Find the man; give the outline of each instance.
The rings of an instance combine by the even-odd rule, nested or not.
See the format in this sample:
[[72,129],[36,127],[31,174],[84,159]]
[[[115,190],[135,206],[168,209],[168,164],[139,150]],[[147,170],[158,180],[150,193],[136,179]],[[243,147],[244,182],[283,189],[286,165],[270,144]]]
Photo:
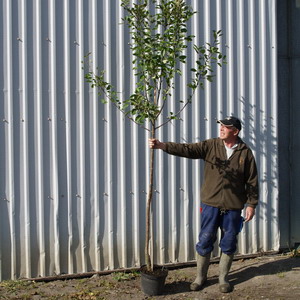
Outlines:
[[[214,243],[216,240],[218,227],[221,229],[221,237],[219,245],[222,251],[219,266],[219,290],[224,293],[232,292],[232,287],[228,280],[228,275],[236,249],[237,243],[237,236],[240,231],[244,219],[247,222],[251,220],[255,213],[255,208],[258,203],[258,178],[255,160],[251,150],[238,136],[241,129],[241,124],[240,120],[234,117],[230,117],[216,122],[220,123],[220,131],[219,138],[210,139],[197,143],[190,144],[170,143],[172,142],[163,143],[156,139],[149,139],[149,145],[151,149],[161,149],[169,154],[188,158],[204,160],[204,181],[201,190],[201,198],[202,202],[201,213],[201,231],[199,235],[199,240],[196,245],[197,255],[197,276],[194,282],[190,285],[191,290],[200,290],[206,281],[210,258]],[[246,204],[245,219],[241,217],[241,212]]]

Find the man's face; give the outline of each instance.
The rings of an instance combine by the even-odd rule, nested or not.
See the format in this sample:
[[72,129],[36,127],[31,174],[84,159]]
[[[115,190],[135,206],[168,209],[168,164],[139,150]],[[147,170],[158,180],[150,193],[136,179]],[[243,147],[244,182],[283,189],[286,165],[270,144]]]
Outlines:
[[220,138],[223,140],[229,140],[236,137],[238,133],[238,131],[235,127],[231,126],[225,126],[221,124],[220,127]]

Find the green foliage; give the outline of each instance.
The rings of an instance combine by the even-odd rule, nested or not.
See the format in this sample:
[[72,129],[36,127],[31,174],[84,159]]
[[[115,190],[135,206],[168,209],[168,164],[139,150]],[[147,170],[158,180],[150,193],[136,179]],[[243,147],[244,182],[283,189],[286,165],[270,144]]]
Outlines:
[[[176,75],[181,76],[180,65],[186,63],[186,49],[193,40],[194,36],[188,34],[187,23],[196,12],[182,0],[140,0],[132,5],[130,0],[123,0],[121,5],[126,10],[126,15],[123,21],[130,28],[131,42],[130,47],[134,57],[132,62],[137,82],[134,92],[127,100],[120,101],[117,93],[112,85],[105,80],[105,71],[100,71],[98,75],[90,71],[86,75],[86,81],[94,88],[99,88],[99,93],[104,95],[103,103],[110,101],[130,119],[139,124],[144,124],[145,120],[149,120],[154,130],[164,125],[171,120],[177,119],[182,110],[189,104],[198,86],[203,87],[204,80],[211,82],[213,78],[213,68],[211,64],[215,63],[220,66],[225,62],[225,58],[218,47],[222,31],[213,31],[213,43],[207,43],[203,46],[193,45],[197,58],[191,71],[193,75],[190,83],[188,82],[189,94],[184,103],[181,99],[181,108],[176,112],[168,112],[168,119],[156,126],[156,120],[163,111],[166,102],[170,97],[174,88],[174,79]],[[148,8],[152,5],[153,9]],[[156,12],[151,14],[152,10]]]
[[135,278],[140,275],[136,272],[117,272],[113,274],[113,279],[117,281],[124,281],[131,280]]
[[11,293],[16,291],[20,289],[24,289],[24,290],[28,288],[29,289],[33,287],[31,286],[35,284],[35,283],[30,281],[22,280],[6,280],[8,281],[4,281],[0,282],[0,287],[6,288],[7,291],[11,292]]

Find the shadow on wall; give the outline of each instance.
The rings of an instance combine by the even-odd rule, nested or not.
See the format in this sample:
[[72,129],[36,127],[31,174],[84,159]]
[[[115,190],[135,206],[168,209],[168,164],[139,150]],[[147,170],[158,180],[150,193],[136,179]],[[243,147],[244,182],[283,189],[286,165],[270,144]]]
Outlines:
[[243,139],[253,151],[255,155],[258,170],[260,190],[259,205],[258,205],[256,214],[262,220],[269,220],[265,226],[268,226],[267,232],[272,232],[272,228],[278,230],[279,226],[278,205],[278,176],[278,140],[276,126],[276,119],[271,113],[272,104],[268,105],[270,111],[265,111],[258,107],[260,105],[251,104],[242,96],[240,100],[242,106],[244,107],[244,115],[248,117],[243,120],[243,128],[245,135]]

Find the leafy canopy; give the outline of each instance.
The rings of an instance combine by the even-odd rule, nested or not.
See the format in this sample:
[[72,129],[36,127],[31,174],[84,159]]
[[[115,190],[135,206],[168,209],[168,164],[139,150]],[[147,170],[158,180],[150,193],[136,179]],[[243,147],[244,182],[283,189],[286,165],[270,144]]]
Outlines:
[[213,81],[213,71],[212,64],[217,63],[220,67],[225,62],[225,58],[218,48],[221,31],[213,31],[213,42],[202,46],[192,45],[197,58],[191,70],[192,78],[188,86],[190,92],[185,101],[181,101],[180,109],[176,112],[168,112],[168,118],[162,124],[156,125],[157,119],[161,114],[174,89],[174,79],[177,73],[181,77],[180,65],[186,64],[186,49],[193,40],[194,36],[188,34],[187,23],[196,12],[182,0],[139,0],[131,5],[129,0],[122,0],[122,7],[126,10],[126,15],[123,21],[129,26],[131,38],[130,48],[134,57],[132,62],[134,73],[137,78],[137,83],[134,91],[128,99],[120,101],[118,94],[112,85],[105,80],[105,72],[100,70],[99,75],[89,71],[85,77],[92,87],[98,87],[100,92],[130,119],[139,124],[144,124],[145,120],[149,120],[154,130],[177,118],[181,112],[191,100],[198,86],[203,87],[204,80]]

